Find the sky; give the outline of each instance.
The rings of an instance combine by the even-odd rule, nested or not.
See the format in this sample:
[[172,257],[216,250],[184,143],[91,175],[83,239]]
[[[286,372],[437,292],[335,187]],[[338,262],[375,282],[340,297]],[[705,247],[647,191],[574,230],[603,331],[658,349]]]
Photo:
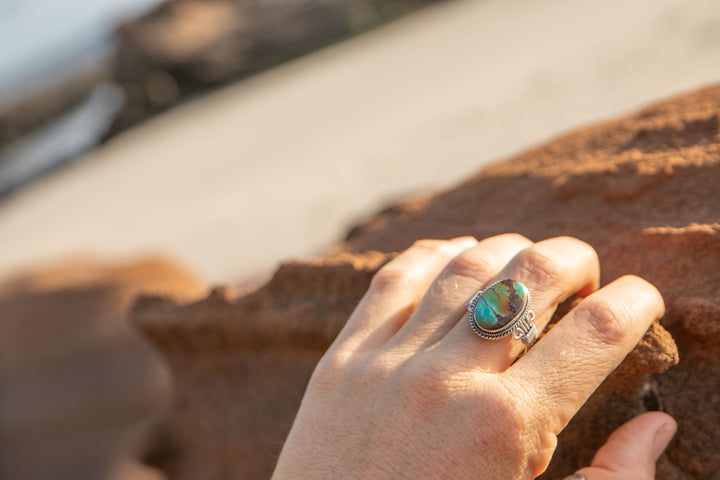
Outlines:
[[160,0],[0,0],[0,103],[33,84],[39,84],[52,80],[44,77],[52,75],[53,71],[62,70],[63,66],[71,66],[85,57],[100,56],[107,52],[114,27],[118,22],[137,15],[157,4]]

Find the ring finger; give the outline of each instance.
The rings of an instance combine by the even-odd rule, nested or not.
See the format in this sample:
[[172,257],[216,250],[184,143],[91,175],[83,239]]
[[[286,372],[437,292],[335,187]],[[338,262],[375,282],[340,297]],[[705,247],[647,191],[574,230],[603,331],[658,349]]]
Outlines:
[[491,279],[521,250],[532,244],[530,240],[518,234],[503,234],[484,239],[455,257],[446,265],[424,294],[418,308],[393,339],[393,344],[401,348],[409,348],[413,351],[421,350],[425,347],[434,343],[451,329],[465,310],[465,301],[477,289],[477,285],[483,285]]
[[[596,253],[590,245],[574,238],[566,237],[557,237],[536,243],[520,251],[502,270],[492,281],[511,279],[523,283],[531,294],[532,300],[530,307],[535,314],[534,323],[539,333],[543,330],[552,316],[558,304],[573,295],[587,296],[599,287],[599,261]],[[481,338],[474,334],[464,316],[444,338],[440,340],[433,353],[446,357],[453,354],[459,364],[466,369],[478,369],[489,372],[502,372],[509,366],[524,348],[520,341],[513,340],[512,335],[492,340]],[[478,285],[475,290],[479,290],[485,286]]]

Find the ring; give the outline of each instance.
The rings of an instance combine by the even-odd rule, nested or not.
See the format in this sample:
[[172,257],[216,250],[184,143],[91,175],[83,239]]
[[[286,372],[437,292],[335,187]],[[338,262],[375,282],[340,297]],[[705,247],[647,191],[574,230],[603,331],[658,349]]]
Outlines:
[[469,318],[472,329],[480,336],[487,339],[498,339],[512,333],[514,339],[520,340],[526,345],[531,345],[537,334],[537,329],[533,323],[535,316],[534,312],[530,310],[531,296],[526,286],[520,282],[510,279],[506,279],[492,284],[472,296],[468,303]]

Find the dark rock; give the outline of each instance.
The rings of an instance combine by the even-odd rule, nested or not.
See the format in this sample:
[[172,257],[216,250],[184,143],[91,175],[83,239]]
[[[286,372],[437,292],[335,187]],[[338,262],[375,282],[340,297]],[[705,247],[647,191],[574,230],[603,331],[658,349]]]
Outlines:
[[126,93],[127,103],[116,122],[113,133],[166,108],[187,96],[232,81],[327,45],[385,22],[433,0],[279,0],[252,2],[241,0],[173,0],[165,3],[148,15],[123,25],[118,31],[119,49],[116,56],[114,77]]

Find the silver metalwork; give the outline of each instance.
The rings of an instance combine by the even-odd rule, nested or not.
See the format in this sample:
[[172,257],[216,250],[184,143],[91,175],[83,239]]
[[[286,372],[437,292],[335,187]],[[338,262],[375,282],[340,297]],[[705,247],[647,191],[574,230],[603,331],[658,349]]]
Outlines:
[[522,341],[527,347],[534,341],[537,334],[537,329],[534,324],[535,314],[530,308],[531,300],[531,295],[529,289],[527,289],[527,299],[522,310],[515,318],[502,328],[494,331],[483,329],[477,322],[475,315],[475,308],[480,298],[490,289],[499,282],[494,282],[481,291],[476,292],[469,300],[467,308],[469,315],[470,325],[475,333],[483,338],[490,339],[498,339],[511,334],[514,339]]
[[584,476],[582,474],[576,473],[569,476],[562,480],[586,480]]

